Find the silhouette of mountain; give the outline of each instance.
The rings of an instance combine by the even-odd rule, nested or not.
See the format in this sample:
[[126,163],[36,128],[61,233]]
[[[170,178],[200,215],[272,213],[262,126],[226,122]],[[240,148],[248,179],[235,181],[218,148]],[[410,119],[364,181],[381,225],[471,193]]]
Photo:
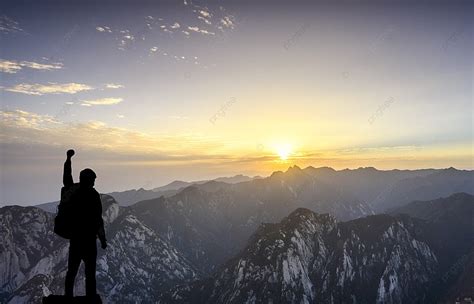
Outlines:
[[[418,179],[425,179],[436,173],[442,173],[446,170],[426,170],[404,171],[399,170],[381,171],[371,168],[337,171],[330,168],[311,168],[301,169],[294,165],[285,172],[275,172],[269,177],[235,184],[213,181],[192,185],[178,191],[173,195],[141,201],[131,206],[137,217],[145,224],[161,235],[166,236],[167,240],[182,252],[202,273],[209,274],[219,265],[243,248],[248,238],[262,222],[278,222],[296,208],[303,207],[319,213],[328,213],[340,220],[348,220],[372,214],[381,209],[375,205],[356,198],[355,193],[363,197],[378,197],[384,199],[377,191],[384,191],[389,183],[407,185],[403,181],[416,175]],[[143,193],[153,195],[152,191],[137,191],[117,193],[116,197],[122,196],[134,197],[135,194]],[[471,171],[450,170],[452,175],[466,175],[468,180],[472,175]],[[361,189],[373,183],[377,184],[364,194]],[[403,187],[398,187],[396,193],[403,193]],[[467,179],[461,178],[461,185]],[[451,188],[460,188],[455,185]]]
[[167,198],[162,197],[137,203],[131,207],[138,218],[149,227],[168,237],[168,241],[176,247],[204,273],[210,273],[219,265],[242,248],[249,237],[255,230],[261,222],[276,222],[298,207],[306,207],[319,212],[328,212],[342,219],[357,218],[371,213],[370,207],[363,203],[354,199],[348,194],[329,185],[322,183],[296,166],[291,168],[286,172],[278,172],[267,178],[249,181],[231,185],[226,183],[210,182],[200,185],[189,186],[173,196]]
[[[178,181],[180,180],[174,181],[164,186],[158,187],[151,190],[147,190],[142,188],[123,191],[118,191],[107,193],[115,199],[120,206],[129,206],[141,201],[156,198],[163,196],[168,197],[176,194],[187,186],[196,185],[202,185],[205,189],[209,189],[214,182],[220,182],[220,186],[222,183],[231,184],[247,181],[260,178],[257,176],[252,178],[241,174],[230,177],[220,177],[213,180],[207,180],[192,182]],[[53,202],[45,203],[37,205],[36,206],[48,212],[55,212],[59,201],[55,201]]]
[[390,214],[407,214],[413,217],[436,222],[452,219],[466,219],[466,215],[473,215],[474,209],[474,196],[467,193],[456,193],[444,198],[440,198],[428,201],[414,201],[404,206],[391,210],[390,209]]
[[333,185],[337,185],[341,188],[346,190],[357,198],[367,203],[373,208],[374,212],[379,213],[404,205],[415,200],[429,200],[450,195],[457,192],[465,192],[473,194],[474,184],[474,171],[470,170],[458,170],[453,168],[445,169],[401,170],[394,170],[382,171],[371,167],[352,170],[347,169],[338,171],[325,167],[319,168],[307,167],[305,171],[323,181]]
[[[172,190],[179,190],[184,188],[193,184],[193,182],[188,182],[177,180],[166,185],[152,189],[153,191],[158,192]],[[195,182],[198,183],[200,182]]]
[[230,177],[221,177],[211,180],[204,180],[188,182],[183,181],[179,180],[174,181],[166,185],[152,189],[152,190],[156,192],[160,192],[174,190],[181,190],[189,186],[194,185],[198,185],[206,183],[210,181],[222,182],[230,184],[233,184],[248,181],[255,179],[262,178],[258,176],[251,177],[240,174]]
[[254,179],[258,179],[262,177],[258,176],[251,177],[240,174],[239,174],[232,177],[221,177],[214,179],[214,181],[221,182],[230,183],[228,184],[233,184],[237,183],[250,181]]
[[162,195],[173,195],[177,192],[173,190],[156,192],[151,190],[146,190],[142,188],[138,190],[134,189],[126,191],[108,193],[108,195],[112,196],[117,202],[120,206],[129,206],[134,204],[140,201],[149,199],[156,198]]
[[[371,168],[337,171],[330,168],[301,168],[294,166],[285,171],[275,172],[269,177],[231,184],[214,180],[188,186],[171,195],[142,200],[128,207],[120,207],[111,195],[102,195],[109,245],[105,255],[99,249],[98,266],[98,287],[107,302],[137,302],[176,301],[179,295],[184,303],[218,302],[222,299],[237,301],[253,294],[257,302],[269,291],[274,295],[274,303],[288,299],[327,302],[349,301],[398,303],[412,297],[427,302],[444,298],[449,299],[466,289],[466,284],[459,279],[468,277],[467,269],[472,269],[472,194],[462,193],[436,200],[414,202],[392,210],[391,215],[368,216],[381,209],[375,202],[381,202],[382,206],[403,204],[394,199],[417,196],[413,189],[424,189],[419,196],[429,196],[467,187],[472,180],[472,171],[455,170],[382,171]],[[4,241],[0,245],[0,303],[34,303],[48,293],[62,293],[66,264],[67,244],[52,233],[53,214],[34,207],[7,206],[0,209],[0,236]],[[152,192],[140,189],[116,194],[132,201]],[[244,267],[242,277],[238,281],[240,268],[234,263],[243,258],[252,268]],[[334,228],[316,232],[303,230],[309,226]],[[83,275],[81,271],[76,290],[84,292]],[[302,253],[292,237],[306,244]],[[454,184],[434,189],[443,182]],[[408,269],[396,264],[399,258]],[[282,272],[284,260],[289,273]],[[364,190],[372,182],[377,185]],[[262,273],[264,269],[275,274]],[[320,237],[315,244],[315,234]]]
[[387,191],[381,195],[374,201],[373,205],[378,212],[386,211],[406,204],[416,200],[432,200],[441,197],[445,197],[454,193],[463,192],[474,194],[474,171],[464,170],[459,170],[452,168],[447,169],[437,170],[430,174],[423,176],[412,177],[401,180],[396,183]]
[[[382,171],[371,167],[352,170],[347,169],[337,171],[328,167],[315,168],[307,167],[301,171],[322,183],[331,185],[335,191],[343,191],[354,199],[365,203],[370,208],[371,212],[380,213],[406,204],[415,200],[428,200],[449,195],[458,192],[464,192],[473,194],[474,184],[474,172],[467,170],[458,170],[453,168],[445,169],[399,170]],[[141,201],[161,197],[159,196],[171,197],[189,186],[193,185],[208,191],[212,191],[227,184],[235,184],[249,182],[261,185],[258,181],[266,178],[237,175],[233,177],[222,177],[210,181],[206,180],[193,182],[175,181],[167,185],[149,190],[143,188],[109,193],[122,206],[129,206]],[[37,206],[49,212],[55,212],[58,202],[44,203]],[[274,173],[270,176],[287,173],[279,171]],[[347,215],[346,220],[352,217]]]
[[[457,247],[449,246],[442,248],[438,245],[451,237],[442,233],[437,241],[433,236],[448,226],[441,220],[428,221],[414,218],[405,215],[374,215],[346,222],[337,222],[335,218],[327,214],[317,214],[307,209],[299,208],[277,224],[262,224],[252,236],[243,250],[214,273],[210,278],[173,288],[160,297],[159,303],[312,303],[434,303],[441,299],[451,302],[460,295],[473,295],[465,286],[473,286],[461,281],[469,275],[467,269],[472,269],[472,242],[458,240]],[[472,196],[462,194],[443,199],[445,205],[454,202],[456,212],[447,212],[446,218],[459,213],[463,207],[455,201],[467,200],[471,207],[474,203]],[[459,234],[472,236],[472,213],[463,215],[461,221],[471,220],[471,226],[462,225],[455,229]],[[459,259],[452,259],[460,248],[464,253],[463,265],[459,265]],[[430,208],[431,202],[424,202],[426,210]]]

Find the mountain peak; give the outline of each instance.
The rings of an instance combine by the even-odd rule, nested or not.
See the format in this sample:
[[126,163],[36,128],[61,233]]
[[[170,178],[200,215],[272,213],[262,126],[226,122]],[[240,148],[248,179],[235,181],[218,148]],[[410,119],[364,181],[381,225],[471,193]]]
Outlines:
[[296,209],[288,215],[288,218],[293,217],[299,217],[304,216],[316,214],[314,212],[309,209],[302,207],[300,207]]
[[286,173],[287,172],[299,172],[303,170],[299,167],[300,166],[295,165],[291,166],[287,169]]
[[304,171],[308,171],[318,173],[332,173],[337,172],[336,170],[331,167],[325,166],[316,168],[312,166],[309,166],[305,168]]
[[194,185],[190,185],[186,187],[179,193],[183,193],[183,194],[187,193],[191,193],[199,190],[200,189],[196,186]]
[[359,167],[357,170],[372,172],[375,172],[380,171],[374,167],[370,167],[372,166],[368,167]]
[[311,210],[306,208],[300,207],[291,212],[287,217],[282,220],[282,223],[290,224],[291,227],[295,224],[299,226],[300,225],[308,220],[312,222],[312,223],[329,224],[333,225],[337,222],[335,218],[329,214],[325,213],[326,214],[319,214]]
[[270,177],[275,177],[280,176],[285,172],[281,171],[276,171],[272,172],[272,173]]

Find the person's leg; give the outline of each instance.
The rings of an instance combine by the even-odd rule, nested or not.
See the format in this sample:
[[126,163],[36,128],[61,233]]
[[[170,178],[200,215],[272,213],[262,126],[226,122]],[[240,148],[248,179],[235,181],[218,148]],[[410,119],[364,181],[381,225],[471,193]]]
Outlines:
[[94,296],[97,294],[96,287],[96,267],[97,249],[95,236],[93,240],[88,241],[86,251],[84,255],[85,270],[86,288],[86,296]]
[[68,264],[68,269],[66,274],[65,287],[65,295],[68,296],[73,296],[73,292],[75,279],[76,276],[81,262],[80,249],[77,245],[75,241],[71,240],[70,243],[69,249]]

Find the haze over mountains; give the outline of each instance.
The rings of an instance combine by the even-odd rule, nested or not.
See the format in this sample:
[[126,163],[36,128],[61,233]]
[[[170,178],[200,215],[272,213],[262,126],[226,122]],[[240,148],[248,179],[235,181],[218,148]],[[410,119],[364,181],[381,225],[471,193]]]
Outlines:
[[[237,256],[230,260],[210,278],[172,289],[161,298],[161,303],[344,303],[352,302],[363,303],[434,303],[442,299],[447,300],[445,296],[452,283],[468,277],[470,282],[460,282],[470,287],[474,281],[466,272],[472,267],[474,237],[472,223],[474,207],[474,196],[462,193],[438,200],[434,204],[457,212],[437,212],[437,217],[425,217],[427,221],[406,215],[375,215],[340,223],[328,214],[320,215],[304,208],[297,209],[279,223],[261,225],[245,247]],[[430,215],[433,202],[417,202],[416,208],[410,205],[399,210],[410,215]],[[464,295],[470,295],[473,291],[465,288]],[[454,273],[450,272],[455,264],[460,264]],[[459,221],[459,225],[452,225],[452,221]],[[456,241],[450,240],[454,234]]]
[[[166,197],[171,196],[188,186],[195,185],[200,185],[209,182],[209,180],[205,180],[188,182],[177,180],[166,185],[154,188],[150,190],[145,190],[144,188],[134,189],[123,191],[117,191],[109,193],[121,206],[128,206],[140,201],[158,197],[162,195]],[[259,178],[259,176],[251,177],[239,174],[232,177],[220,177],[213,180],[212,181],[229,183],[230,184],[248,181]],[[55,212],[58,201],[54,202],[48,203],[37,205],[37,206],[47,211]]]
[[[382,212],[410,202],[414,200],[426,200],[438,198],[458,192],[474,193],[473,170],[458,170],[454,168],[440,169],[400,170],[378,170],[372,167],[353,169],[335,170],[329,167],[315,168],[311,166],[300,170],[306,175],[310,176],[318,182],[331,185],[338,191],[342,191],[370,205],[374,212]],[[194,185],[208,190],[212,187],[224,188],[229,184],[237,184],[247,182],[257,179],[267,179],[271,177],[263,178],[259,176],[251,177],[240,175],[230,177],[223,177],[212,180],[205,180],[190,182],[176,180],[166,185],[148,190],[142,188],[109,193],[122,206],[128,206],[140,201],[159,197],[161,196],[170,197],[187,187]],[[41,204],[37,206],[53,213],[57,202]],[[299,167],[295,166],[288,169],[288,172]],[[272,175],[280,174],[280,170]],[[209,183],[213,181],[221,183]]]
[[[102,195],[107,234],[110,244],[106,252],[99,251],[98,266],[98,290],[110,303],[255,303],[272,301],[276,303],[346,302],[369,303],[429,303],[470,293],[466,280],[472,279],[465,270],[472,269],[473,240],[474,172],[454,169],[402,170],[381,171],[371,168],[337,171],[330,168],[301,168],[294,166],[283,172],[274,172],[270,177],[216,180],[191,183],[177,182],[152,190],[142,189]],[[6,206],[0,209],[1,244],[0,265],[0,303],[36,303],[45,293],[61,293],[66,267],[67,243],[52,233],[54,203],[37,207]],[[83,291],[82,276],[78,279],[79,289]]]

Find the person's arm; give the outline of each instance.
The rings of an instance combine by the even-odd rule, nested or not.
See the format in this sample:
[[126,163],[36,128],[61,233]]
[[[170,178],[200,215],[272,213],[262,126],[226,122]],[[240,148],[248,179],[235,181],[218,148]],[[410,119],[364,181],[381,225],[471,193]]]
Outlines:
[[72,170],[71,159],[74,154],[75,154],[74,150],[68,150],[67,153],[67,158],[64,164],[63,177],[63,184],[65,187],[69,187],[73,185],[74,184],[72,174]]

